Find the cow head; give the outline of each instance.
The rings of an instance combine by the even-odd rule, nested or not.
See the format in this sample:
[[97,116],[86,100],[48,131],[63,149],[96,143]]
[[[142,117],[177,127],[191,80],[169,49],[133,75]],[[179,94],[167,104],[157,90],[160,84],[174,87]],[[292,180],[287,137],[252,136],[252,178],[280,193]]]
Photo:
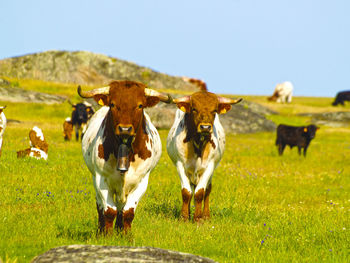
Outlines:
[[194,125],[196,132],[200,134],[208,134],[212,133],[214,121],[216,114],[223,114],[230,110],[232,105],[240,102],[243,99],[238,99],[236,100],[218,96],[212,93],[205,91],[201,91],[195,93],[190,96],[181,97],[173,100],[176,104],[179,109],[190,115]]
[[74,123],[83,124],[81,123],[86,123],[88,119],[92,116],[93,112],[93,110],[91,106],[88,106],[83,103],[79,103],[77,104],[72,104],[72,110],[73,108],[72,115],[72,119]]
[[112,116],[114,133],[121,142],[126,143],[132,141],[140,127],[143,119],[143,109],[149,107],[154,107],[159,101],[168,102],[168,104],[171,100],[170,96],[159,93],[151,89],[146,88],[144,84],[137,82],[124,80],[126,81],[113,81],[109,86],[88,91],[82,91],[79,85],[78,90],[78,94],[84,98],[94,98],[100,105],[109,107],[110,109],[109,113]]
[[276,101],[277,100],[279,96],[279,92],[277,91],[275,91],[272,96],[268,97],[267,100],[270,101]]
[[7,106],[1,106],[0,109],[0,115],[6,107]]
[[320,128],[315,125],[311,124],[313,125],[309,125],[303,128],[305,129],[303,130],[305,135],[310,139],[313,139],[315,137],[316,133],[316,131],[320,129]]

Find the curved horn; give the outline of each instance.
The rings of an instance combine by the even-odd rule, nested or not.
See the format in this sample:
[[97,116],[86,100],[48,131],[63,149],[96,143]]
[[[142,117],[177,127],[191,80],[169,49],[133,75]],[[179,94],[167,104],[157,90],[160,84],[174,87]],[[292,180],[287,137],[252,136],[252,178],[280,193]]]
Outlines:
[[6,105],[4,106],[0,106],[0,110],[1,108],[2,110],[6,108],[8,106]]
[[109,94],[109,91],[110,87],[108,86],[100,88],[98,88],[88,91],[82,91],[82,90],[79,84],[77,91],[80,97],[85,98],[90,98],[98,94],[107,95]]
[[173,103],[186,102],[190,102],[191,98],[191,96],[183,96],[185,97],[181,97],[179,98],[173,99]]
[[243,100],[242,98],[236,99],[232,99],[218,96],[219,103],[234,104],[241,102]]
[[158,97],[160,100],[161,101],[166,103],[170,103],[172,102],[172,98],[169,94],[167,95],[160,93],[152,89],[146,88],[144,89],[145,95],[146,96]]

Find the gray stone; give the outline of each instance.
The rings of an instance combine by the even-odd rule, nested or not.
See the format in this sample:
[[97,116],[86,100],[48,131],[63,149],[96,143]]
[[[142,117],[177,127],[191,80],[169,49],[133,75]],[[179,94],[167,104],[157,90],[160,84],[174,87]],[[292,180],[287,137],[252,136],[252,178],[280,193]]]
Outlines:
[[323,125],[333,127],[345,127],[349,126],[350,122],[350,112],[326,112],[322,113],[303,113],[298,115],[303,116],[311,117],[311,122],[314,124],[319,125]]
[[185,253],[150,247],[133,247],[111,246],[83,245],[70,245],[68,246],[64,246],[51,249],[43,254],[38,256],[32,260],[32,263],[43,263],[50,262],[61,263],[65,262],[84,263],[105,263],[126,262],[130,263],[169,262],[211,263],[216,262],[210,259]]

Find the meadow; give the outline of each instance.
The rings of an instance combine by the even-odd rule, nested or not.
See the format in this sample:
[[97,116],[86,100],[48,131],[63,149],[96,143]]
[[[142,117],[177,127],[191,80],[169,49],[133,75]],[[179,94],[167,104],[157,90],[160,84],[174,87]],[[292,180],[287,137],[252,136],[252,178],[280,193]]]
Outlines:
[[[180,220],[181,193],[180,182],[175,168],[166,153],[165,144],[168,130],[160,130],[163,146],[163,154],[157,166],[151,174],[148,188],[137,209],[131,233],[127,235],[96,236],[97,216],[94,191],[91,181],[91,176],[82,158],[80,141],[64,142],[62,134],[62,125],[65,117],[70,115],[71,109],[68,103],[52,105],[1,102],[8,105],[5,112],[8,119],[20,120],[20,123],[10,121],[4,135],[3,153],[0,159],[0,258],[4,262],[29,262],[34,257],[54,247],[72,244],[84,244],[130,246],[150,246],[196,254],[221,262],[348,262],[350,250],[350,127],[336,128],[321,126],[310,146],[306,158],[297,154],[297,149],[286,148],[283,156],[278,156],[275,144],[275,133],[267,133],[227,135],[225,155],[214,174],[211,198],[211,220],[199,224]],[[350,110],[348,106],[344,108],[330,107],[331,98],[295,98],[291,105],[268,104],[265,97],[253,96],[243,96],[243,98],[261,103],[282,114],[267,116],[274,122],[300,125],[309,123],[311,119],[295,115],[301,112],[316,112],[342,110]],[[35,124],[41,128],[49,144],[49,157],[47,162],[28,158],[17,160],[16,151],[29,147],[28,132]]]

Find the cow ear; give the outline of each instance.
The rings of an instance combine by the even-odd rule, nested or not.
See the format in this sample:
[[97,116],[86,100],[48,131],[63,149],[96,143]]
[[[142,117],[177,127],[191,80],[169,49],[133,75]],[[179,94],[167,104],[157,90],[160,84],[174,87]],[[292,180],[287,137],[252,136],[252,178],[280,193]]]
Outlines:
[[218,106],[218,113],[220,114],[224,114],[230,110],[231,108],[231,104],[223,103],[219,103]]
[[307,131],[308,133],[308,130],[306,126],[304,129],[305,134]]
[[182,111],[186,113],[190,113],[190,104],[191,103],[187,102],[181,101],[183,102],[177,102],[176,104],[178,108]]
[[106,95],[98,94],[93,96],[94,99],[98,104],[102,106],[109,105],[109,97]]
[[145,107],[152,107],[156,105],[161,100],[157,97],[153,96],[146,96],[146,103]]

